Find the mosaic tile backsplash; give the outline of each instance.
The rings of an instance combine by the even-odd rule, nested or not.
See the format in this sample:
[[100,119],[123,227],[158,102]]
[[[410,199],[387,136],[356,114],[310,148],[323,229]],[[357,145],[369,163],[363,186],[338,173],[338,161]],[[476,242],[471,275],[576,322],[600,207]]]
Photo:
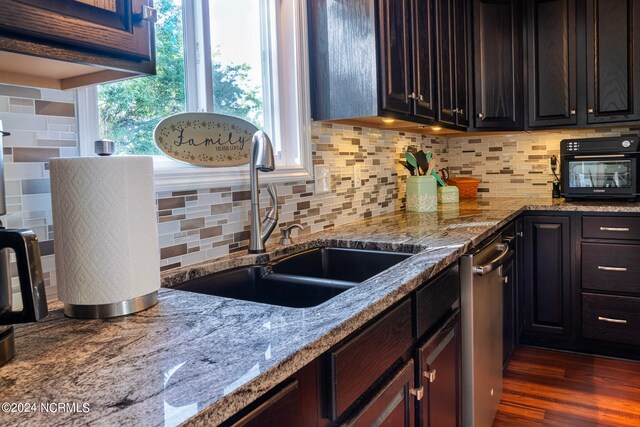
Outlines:
[[[278,184],[280,208],[280,224],[269,240],[275,241],[280,237],[279,228],[298,222],[305,227],[304,234],[402,208],[404,202],[404,184],[407,173],[398,162],[409,145],[432,151],[441,159],[445,151],[443,139],[397,132],[381,131],[320,123],[313,123],[312,138],[313,164],[329,167],[331,184],[329,193],[314,194],[314,181]],[[3,219],[4,224],[13,228],[32,228],[40,238],[48,299],[57,299],[53,245],[53,231],[48,159],[52,157],[70,157],[78,155],[76,107],[73,91],[64,92],[0,85],[0,119],[5,130],[12,134],[4,140],[6,170],[8,214]],[[157,193],[157,201],[161,264],[164,269],[195,263],[247,249],[249,232],[250,194],[248,184],[219,188]],[[353,173],[356,163],[360,170],[360,182],[353,184]],[[268,195],[261,191],[261,206],[268,206]]]
[[0,85],[0,117],[4,130],[12,134],[3,139],[5,168],[7,215],[1,218],[4,225],[8,228],[30,228],[37,234],[40,244],[47,296],[50,300],[56,298],[55,279],[54,275],[55,267],[53,252],[53,228],[48,161],[50,157],[69,157],[78,156],[76,107],[74,91],[68,92],[27,88],[14,86]]
[[[280,206],[280,224],[269,239],[276,242],[280,237],[279,229],[297,223],[305,227],[303,233],[312,233],[334,226],[400,209],[404,203],[405,183],[408,172],[398,163],[409,145],[413,145],[421,149],[432,151],[441,160],[445,150],[443,139],[431,137],[321,123],[314,123],[312,127],[312,141],[313,164],[330,168],[331,191],[321,194],[314,194],[314,181],[284,183],[277,186]],[[161,193],[157,195],[162,268],[167,269],[199,262],[247,249],[249,236],[250,194],[248,185],[211,189]],[[266,209],[270,201],[265,191],[261,191],[260,206]],[[354,164],[360,169],[360,182],[354,182]]]
[[[550,197],[553,183],[555,179],[550,168],[550,159],[553,154],[560,159],[559,149],[561,140],[569,138],[590,138],[608,136],[617,136],[628,133],[639,134],[637,129],[596,129],[556,131],[543,131],[532,133],[521,133],[510,135],[497,135],[448,138],[445,145],[447,152],[446,156],[451,176],[473,177],[479,179],[478,193],[479,197]],[[561,174],[559,165],[557,173]]]
[[[472,176],[480,179],[479,196],[508,197],[513,195],[538,197],[549,195],[553,179],[549,167],[549,156],[558,154],[559,140],[570,137],[593,137],[632,132],[628,129],[571,131],[482,136],[433,137],[314,122],[311,138],[314,165],[328,167],[330,172],[330,192],[316,195],[313,180],[278,184],[281,222],[269,241],[278,241],[280,228],[299,222],[306,228],[301,233],[311,233],[359,219],[391,212],[404,207],[407,171],[398,163],[408,146],[433,151],[440,167],[448,166],[452,176]],[[78,155],[77,126],[75,93],[0,85],[0,119],[11,136],[4,139],[7,213],[1,220],[9,228],[32,228],[40,238],[48,299],[57,299],[48,159],[52,157],[72,157]],[[248,185],[156,193],[162,270],[200,262],[247,249],[249,236],[250,195]],[[261,206],[268,207],[268,195],[261,191]],[[360,182],[354,182],[354,164],[360,171]]]

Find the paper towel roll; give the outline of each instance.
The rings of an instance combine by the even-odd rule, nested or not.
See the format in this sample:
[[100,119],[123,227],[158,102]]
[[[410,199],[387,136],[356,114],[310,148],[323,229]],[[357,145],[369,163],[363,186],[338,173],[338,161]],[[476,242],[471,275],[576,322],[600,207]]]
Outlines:
[[155,292],[159,289],[160,281],[159,249],[153,179],[153,161],[151,157],[137,156],[118,156],[116,157],[56,158],[50,160],[56,273],[59,297],[65,304],[82,305],[97,305],[118,303]]

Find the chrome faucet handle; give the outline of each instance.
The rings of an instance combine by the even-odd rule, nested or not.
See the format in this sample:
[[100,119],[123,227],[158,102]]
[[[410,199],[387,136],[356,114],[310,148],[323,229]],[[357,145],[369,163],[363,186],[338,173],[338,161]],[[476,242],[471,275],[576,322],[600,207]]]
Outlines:
[[277,197],[277,192],[276,188],[274,184],[270,184],[267,189],[269,194],[271,198],[271,207],[268,212],[261,224],[262,228],[261,237],[262,243],[264,244],[271,234],[277,225],[279,216],[278,212],[279,208]]
[[294,224],[290,226],[282,229],[281,230],[282,235],[281,238],[280,243],[283,245],[293,244],[293,241],[290,236],[292,229],[297,228],[304,231],[304,227],[300,224]]

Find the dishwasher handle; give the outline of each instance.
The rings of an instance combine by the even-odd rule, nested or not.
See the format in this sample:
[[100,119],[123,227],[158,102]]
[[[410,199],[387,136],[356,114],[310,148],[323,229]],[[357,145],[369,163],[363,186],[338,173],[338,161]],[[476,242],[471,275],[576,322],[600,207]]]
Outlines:
[[508,259],[512,256],[514,252],[511,249],[510,245],[508,243],[504,243],[496,246],[496,248],[501,252],[495,258],[488,263],[483,265],[473,266],[473,272],[478,275],[481,276],[488,274],[498,268]]

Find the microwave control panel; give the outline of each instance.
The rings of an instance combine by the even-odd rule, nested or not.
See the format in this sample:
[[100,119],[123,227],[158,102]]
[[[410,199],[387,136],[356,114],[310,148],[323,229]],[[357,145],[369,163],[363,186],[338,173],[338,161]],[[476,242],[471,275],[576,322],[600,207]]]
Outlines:
[[627,136],[600,138],[572,139],[568,139],[562,140],[560,146],[561,154],[582,154],[586,153],[609,154],[613,155],[617,154],[632,153],[638,153],[640,150],[640,136]]

